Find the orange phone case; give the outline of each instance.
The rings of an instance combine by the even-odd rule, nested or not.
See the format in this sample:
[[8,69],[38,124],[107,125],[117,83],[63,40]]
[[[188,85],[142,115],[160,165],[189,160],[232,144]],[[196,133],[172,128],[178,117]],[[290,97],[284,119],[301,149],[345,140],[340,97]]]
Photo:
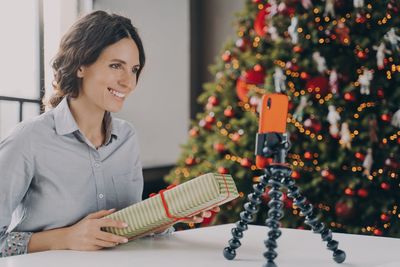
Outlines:
[[262,104],[260,117],[259,122],[259,133],[267,133],[271,132],[284,133],[286,132],[286,128],[288,109],[288,99],[287,95],[282,94],[278,94],[267,94],[263,95],[262,100]]

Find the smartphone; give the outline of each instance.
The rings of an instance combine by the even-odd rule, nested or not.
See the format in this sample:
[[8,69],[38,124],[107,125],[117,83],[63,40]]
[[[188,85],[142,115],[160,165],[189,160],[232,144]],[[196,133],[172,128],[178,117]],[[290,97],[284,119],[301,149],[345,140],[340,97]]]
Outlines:
[[283,94],[273,93],[263,95],[259,121],[259,133],[268,133],[272,132],[281,133],[286,133],[286,128],[288,109],[288,96]]

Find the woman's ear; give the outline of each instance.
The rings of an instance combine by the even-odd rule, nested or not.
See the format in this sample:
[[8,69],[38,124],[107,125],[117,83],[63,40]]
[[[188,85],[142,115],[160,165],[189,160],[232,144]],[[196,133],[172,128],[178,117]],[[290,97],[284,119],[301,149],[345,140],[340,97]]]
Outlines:
[[77,73],[77,77],[79,78],[83,78],[84,76],[84,67],[82,66],[78,68]]

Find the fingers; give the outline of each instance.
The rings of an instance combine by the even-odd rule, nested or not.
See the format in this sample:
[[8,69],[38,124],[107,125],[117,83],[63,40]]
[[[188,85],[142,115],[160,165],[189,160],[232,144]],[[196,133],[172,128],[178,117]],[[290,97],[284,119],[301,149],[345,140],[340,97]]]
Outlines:
[[97,239],[98,240],[95,240],[94,244],[96,245],[94,246],[102,247],[102,248],[106,247],[110,248],[108,247],[114,247],[119,244],[115,242],[111,242]]
[[210,210],[217,213],[218,212],[220,212],[220,207],[218,206],[213,208]]
[[86,218],[91,219],[98,219],[108,215],[114,212],[115,210],[116,209],[111,209],[109,210],[101,210],[90,214],[86,216]]
[[103,241],[110,243],[114,243],[118,244],[123,243],[127,243],[128,241],[128,239],[126,237],[120,236],[113,234],[101,231],[100,232],[97,236],[97,239]]
[[98,220],[98,226],[101,227],[110,227],[121,228],[125,228],[129,226],[124,222],[120,221],[119,221],[109,218],[103,218]]

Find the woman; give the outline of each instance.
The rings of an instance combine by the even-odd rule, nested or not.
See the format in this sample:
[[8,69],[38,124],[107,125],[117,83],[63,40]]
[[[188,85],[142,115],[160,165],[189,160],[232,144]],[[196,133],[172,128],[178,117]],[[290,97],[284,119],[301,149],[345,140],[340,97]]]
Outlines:
[[[133,127],[125,121],[111,117],[110,113],[119,111],[128,95],[135,89],[140,74],[145,63],[145,57],[141,39],[129,19],[102,11],[96,11],[78,20],[61,40],[59,51],[54,60],[53,67],[55,76],[54,83],[55,94],[48,103],[52,109],[32,120],[19,124],[10,136],[0,143],[0,257],[56,249],[95,250],[128,242],[126,238],[101,231],[101,227],[109,226],[122,228],[127,226],[124,222],[102,218],[116,210],[140,201],[143,188],[142,168],[140,164],[137,135]],[[208,217],[212,214],[208,211],[192,218],[192,222],[201,222],[203,217]],[[159,229],[158,234],[167,229]]]

